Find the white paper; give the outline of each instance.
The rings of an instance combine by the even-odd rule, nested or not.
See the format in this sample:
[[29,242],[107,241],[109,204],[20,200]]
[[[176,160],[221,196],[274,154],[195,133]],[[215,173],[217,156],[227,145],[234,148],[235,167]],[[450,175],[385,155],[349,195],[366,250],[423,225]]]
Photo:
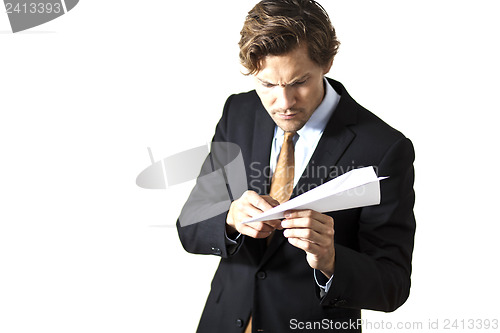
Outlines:
[[353,170],[335,178],[278,206],[242,222],[246,223],[278,219],[284,218],[284,212],[293,209],[309,209],[317,211],[321,213],[353,208],[366,206],[375,205],[380,203],[380,186],[379,181],[389,177],[377,177],[373,167],[370,166]]

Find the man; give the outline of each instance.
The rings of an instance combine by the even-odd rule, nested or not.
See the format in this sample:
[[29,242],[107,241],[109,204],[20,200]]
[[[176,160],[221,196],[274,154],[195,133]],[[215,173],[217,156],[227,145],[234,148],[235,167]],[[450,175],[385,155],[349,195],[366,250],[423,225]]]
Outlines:
[[[193,253],[222,256],[197,332],[283,332],[304,330],[308,332],[331,330],[360,332],[361,328],[358,322],[361,309],[392,311],[404,303],[409,294],[414,231],[413,146],[407,138],[355,102],[340,83],[323,76],[329,72],[339,44],[327,14],[319,4],[312,0],[263,0],[249,12],[241,32],[240,61],[255,81],[255,91],[229,97],[213,138],[213,142],[232,142],[240,147],[246,169],[248,190],[240,197],[236,197],[225,212],[201,222],[182,227],[178,220],[178,232],[184,248]],[[311,210],[288,211],[284,219],[245,224],[241,222],[352,169],[364,166],[374,166],[380,176],[390,176],[381,182],[381,201],[379,205],[322,214]],[[192,193],[207,191],[199,183]],[[184,210],[193,210],[187,203]]]

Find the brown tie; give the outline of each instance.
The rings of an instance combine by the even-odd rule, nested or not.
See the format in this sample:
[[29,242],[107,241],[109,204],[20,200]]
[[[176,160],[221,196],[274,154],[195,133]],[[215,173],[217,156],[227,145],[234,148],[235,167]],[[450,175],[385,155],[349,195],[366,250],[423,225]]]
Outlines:
[[294,151],[293,138],[296,132],[285,132],[283,145],[282,145],[275,171],[272,178],[270,192],[270,196],[282,204],[289,199],[292,193],[294,185]]
[[[293,190],[294,184],[294,151],[293,138],[296,132],[285,132],[284,141],[282,145],[277,164],[271,181],[270,196],[276,200],[281,204],[289,200]],[[274,232],[266,239],[268,246],[274,234]]]
[[[279,202],[280,204],[289,200],[293,190],[294,184],[294,151],[293,138],[296,132],[285,132],[284,140],[278,159],[275,171],[273,175],[271,183],[270,196]],[[245,330],[244,333],[252,333],[252,318],[250,315],[249,321]],[[273,233],[266,239],[268,246],[272,238]]]

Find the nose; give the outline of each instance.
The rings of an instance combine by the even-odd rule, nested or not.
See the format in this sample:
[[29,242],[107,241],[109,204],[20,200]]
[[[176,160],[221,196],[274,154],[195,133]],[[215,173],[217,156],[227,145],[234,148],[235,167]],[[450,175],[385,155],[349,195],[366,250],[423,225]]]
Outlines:
[[295,105],[296,101],[295,96],[293,90],[293,88],[286,86],[279,86],[277,90],[276,104],[276,108],[284,111],[290,109]]

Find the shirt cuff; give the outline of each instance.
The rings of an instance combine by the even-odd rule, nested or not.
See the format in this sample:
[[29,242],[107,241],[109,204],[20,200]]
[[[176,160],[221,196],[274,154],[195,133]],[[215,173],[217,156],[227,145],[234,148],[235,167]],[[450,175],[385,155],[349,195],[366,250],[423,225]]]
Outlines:
[[235,253],[238,248],[239,243],[241,243],[237,240],[240,238],[241,234],[241,233],[234,234],[233,236],[229,236],[225,231],[225,241],[228,251],[229,254],[231,255]]
[[327,278],[321,271],[314,269],[314,277],[317,284],[325,293],[327,293],[331,286],[334,275],[331,276],[330,279],[327,279]]
[[228,242],[233,243],[237,241],[241,235],[241,233],[234,234],[233,236],[226,235],[228,234],[225,232],[226,241],[230,241]]

